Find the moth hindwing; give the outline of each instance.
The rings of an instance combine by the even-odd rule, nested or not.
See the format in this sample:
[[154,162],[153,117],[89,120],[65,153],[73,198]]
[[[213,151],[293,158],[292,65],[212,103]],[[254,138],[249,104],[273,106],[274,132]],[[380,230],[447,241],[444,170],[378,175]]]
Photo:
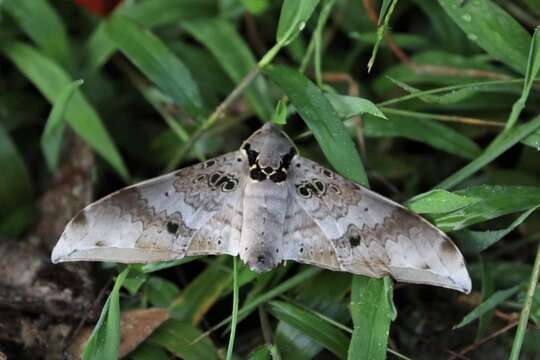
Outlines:
[[52,254],[52,262],[87,260],[110,261],[128,263],[145,263],[176,259],[191,255],[214,254],[238,255],[253,271],[269,271],[285,260],[292,260],[333,270],[378,277],[389,274],[399,281],[428,284],[469,292],[471,283],[462,255],[450,239],[430,223],[396,203],[354,183],[315,163],[298,155],[289,138],[277,127],[268,123],[246,140],[238,151],[223,155],[184,169],[122,189],[86,207],[68,224]]

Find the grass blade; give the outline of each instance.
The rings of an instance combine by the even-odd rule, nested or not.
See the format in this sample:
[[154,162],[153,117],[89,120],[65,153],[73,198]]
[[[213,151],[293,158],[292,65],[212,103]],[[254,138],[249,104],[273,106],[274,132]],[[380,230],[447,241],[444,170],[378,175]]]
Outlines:
[[[229,77],[237,84],[257,65],[255,58],[241,36],[229,22],[219,19],[205,19],[196,21],[184,22],[183,27],[196,39],[205,45],[223,68]],[[265,79],[259,76],[245,91],[246,98],[261,120],[265,121],[269,119],[272,111],[266,84]]]
[[65,127],[64,119],[65,111],[69,102],[77,89],[83,84],[83,80],[77,80],[66,86],[60,93],[56,101],[54,102],[52,110],[47,120],[41,139],[41,147],[50,171],[53,172],[57,169],[61,147],[62,140]]
[[7,0],[2,2],[1,6],[5,9],[7,13],[13,17],[21,28],[45,54],[59,63],[68,66],[73,63],[72,55],[66,30],[61,18],[47,0]]
[[25,224],[30,222],[30,217],[27,217],[28,213],[24,211],[20,214],[26,219],[20,222],[18,220],[14,225],[9,221],[10,217],[15,213],[17,208],[21,209],[31,203],[33,196],[33,186],[27,166],[9,135],[0,124],[0,167],[3,169],[0,173],[0,218],[2,221],[0,224],[0,233],[8,235],[15,235],[23,229]]
[[[201,337],[201,332],[189,323],[174,319],[170,319],[157,329],[155,333],[148,339],[148,343],[154,345],[158,345],[166,349],[181,359],[188,360],[216,360],[220,358],[214,345],[210,339]],[[194,340],[199,338],[199,342]]]
[[526,64],[530,41],[530,36],[524,28],[518,22],[502,9],[495,2],[488,0],[479,0],[462,2],[454,0],[439,0],[439,3],[454,21],[465,33],[469,39],[481,47],[489,54],[521,73],[525,73]]
[[349,134],[332,105],[317,86],[297,71],[284,66],[268,66],[264,71],[270,78],[274,82],[283,90],[313,133],[325,155],[336,170],[346,177],[365,186],[369,183],[359,155]]
[[120,315],[119,292],[129,272],[129,267],[126,267],[117,277],[113,288],[103,308],[99,319],[86,345],[82,356],[83,360],[117,359],[120,341]]
[[282,46],[286,46],[295,39],[305,26],[305,24],[310,17],[320,0],[285,0],[282,5],[276,37],[277,43]]
[[533,268],[529,282],[527,293],[522,309],[518,326],[514,339],[511,352],[509,359],[512,360],[518,360],[526,330],[529,317],[539,277],[540,271],[540,246],[538,246],[535,262]]
[[467,325],[473,321],[479,318],[484,314],[493,309],[500,304],[514,295],[518,292],[520,288],[519,285],[511,288],[504,290],[497,291],[463,318],[461,322],[453,327],[455,329],[463,327]]
[[514,104],[506,124],[506,130],[512,128],[517,121],[521,113],[524,108],[535,78],[538,74],[540,69],[540,27],[537,27],[533,35],[530,47],[525,76],[524,84],[521,96]]
[[227,351],[226,359],[231,360],[233,355],[233,351],[236,331],[238,316],[239,292],[238,277],[237,258],[235,255],[233,258],[233,305],[231,322],[231,326]]
[[540,116],[536,116],[535,118],[524,124],[513,128],[508,131],[501,134],[483,151],[481,155],[464,167],[453,174],[436,186],[436,188],[447,189],[454,187],[464,180],[473,175],[483,167],[487,165],[516,144],[536,130],[540,128]]
[[391,279],[385,276],[384,280],[378,279],[372,279],[360,276],[353,276],[353,283],[351,293],[351,310],[354,327],[353,335],[349,346],[348,357],[349,360],[361,359],[370,359],[377,360],[386,358],[388,336],[389,332],[390,322],[395,316],[395,311],[392,301],[392,296],[393,288]]
[[295,305],[280,301],[274,301],[270,303],[270,313],[280,320],[296,328],[316,341],[321,345],[341,358],[345,358],[347,353],[348,340],[344,333],[332,324],[318,316]]
[[[111,165],[126,182],[129,177],[128,171],[115,145],[96,111],[86,98],[81,91],[77,90],[66,108],[65,115],[67,121],[74,131]],[[63,89],[73,81],[64,69],[32,47],[18,42],[3,43],[0,49],[40,91],[49,102],[54,103]]]
[[140,27],[133,21],[116,15],[107,22],[106,29],[108,34],[122,52],[151,80],[156,84],[179,105],[185,107],[186,111],[196,117],[203,115],[202,102],[197,85],[194,81],[189,70],[166,46],[158,37]]

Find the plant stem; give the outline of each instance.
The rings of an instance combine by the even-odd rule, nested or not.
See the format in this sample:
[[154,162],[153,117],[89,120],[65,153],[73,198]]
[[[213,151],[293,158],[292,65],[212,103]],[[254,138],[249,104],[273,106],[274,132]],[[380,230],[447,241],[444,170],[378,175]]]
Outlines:
[[237,258],[235,255],[233,258],[233,306],[232,313],[231,330],[229,338],[229,342],[228,346],[226,359],[231,360],[232,358],[236,330],[238,315],[239,296],[238,279]]
[[532,305],[536,287],[538,282],[538,278],[540,273],[540,247],[539,245],[537,252],[534,265],[529,284],[525,301],[522,309],[518,326],[512,347],[512,348],[509,360],[518,360],[526,329]]
[[166,167],[165,172],[169,172],[176,168],[185,156],[193,147],[196,142],[206,131],[209,128],[222,116],[225,111],[243,92],[247,88],[260,72],[260,66],[256,66],[250,71],[220,105],[215,110],[203,124],[194,132],[190,138],[180,149]]

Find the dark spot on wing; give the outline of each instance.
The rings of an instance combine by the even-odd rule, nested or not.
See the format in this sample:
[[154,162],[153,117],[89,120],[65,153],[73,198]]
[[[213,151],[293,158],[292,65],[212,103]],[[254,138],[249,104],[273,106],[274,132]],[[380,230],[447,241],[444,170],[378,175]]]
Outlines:
[[352,248],[359,246],[361,242],[361,237],[359,236],[352,236],[349,238],[349,242]]
[[95,246],[101,247],[105,246],[105,243],[103,241],[99,240],[96,242],[95,241]]
[[209,160],[203,163],[203,168],[207,168],[212,166],[216,164],[215,160]]
[[178,232],[179,226],[177,223],[170,221],[166,223],[167,231],[171,234],[176,234]]

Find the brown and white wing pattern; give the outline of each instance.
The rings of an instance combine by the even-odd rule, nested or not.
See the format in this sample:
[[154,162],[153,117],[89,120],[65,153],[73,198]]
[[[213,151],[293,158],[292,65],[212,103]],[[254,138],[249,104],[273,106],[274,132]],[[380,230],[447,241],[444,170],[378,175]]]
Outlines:
[[143,263],[176,259],[186,255],[209,254],[238,254],[241,222],[241,212],[244,178],[248,170],[243,154],[239,152],[233,152],[181,170],[122,189],[86,207],[69,223],[53,251],[52,262],[87,260],[120,262],[127,263]]
[[398,281],[436,285],[467,292],[471,291],[471,281],[466,268],[463,257],[450,238],[427,221],[396,203],[350,181],[315,163],[296,155],[292,161],[288,180],[289,193],[291,200],[287,214],[288,219],[284,239],[286,258],[327,268],[375,277],[390,275]]

